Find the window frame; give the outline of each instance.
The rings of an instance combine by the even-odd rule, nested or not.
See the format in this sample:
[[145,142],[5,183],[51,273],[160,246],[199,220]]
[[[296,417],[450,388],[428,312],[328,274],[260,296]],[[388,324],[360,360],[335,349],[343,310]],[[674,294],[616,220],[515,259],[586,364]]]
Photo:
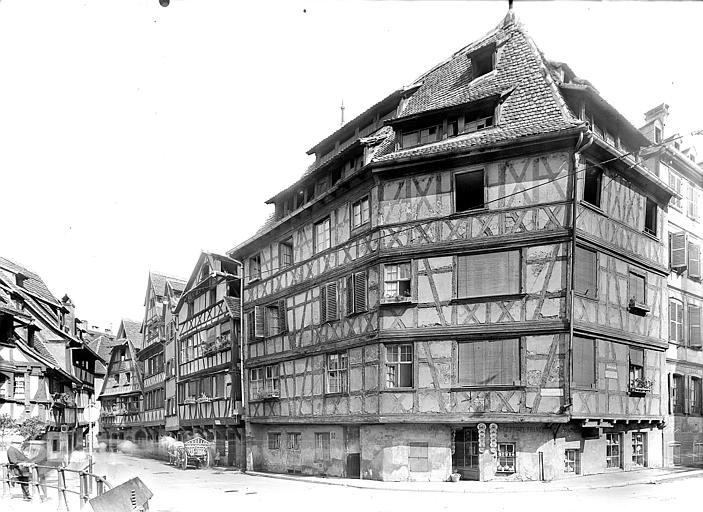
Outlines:
[[[456,287],[457,299],[480,299],[490,297],[515,296],[523,294],[522,255],[522,251],[518,249],[488,252],[458,255],[456,261],[456,276],[455,281]],[[516,267],[512,272],[515,279],[509,279],[506,284],[512,287],[513,283],[517,286],[517,290],[510,289],[499,291],[496,293],[488,293],[478,294],[469,292],[470,285],[468,276],[466,285],[467,291],[465,295],[460,290],[460,280],[462,276],[459,269],[464,265],[467,275],[469,265],[468,261],[472,258],[487,258],[491,259],[499,256],[506,256],[508,259],[507,263],[509,268],[511,254],[515,254],[517,258]],[[462,263],[463,259],[467,263]]]
[[[604,172],[602,168],[587,160],[584,172],[582,198],[581,197],[582,202],[586,203],[590,206],[601,210]],[[589,193],[589,198],[587,198],[587,184],[591,179],[595,179],[597,187],[594,187],[592,190],[596,191],[596,198],[591,198]],[[596,202],[589,200],[590,199],[595,199]]]
[[[623,469],[623,454],[622,433],[618,432],[605,433],[606,439],[606,469]],[[617,448],[617,454],[613,454],[613,448]],[[617,462],[617,466],[613,464]],[[617,442],[613,442],[614,439]]]
[[[646,272],[638,269],[634,271],[631,267],[628,271],[628,300],[631,301],[634,299],[634,303],[637,304],[647,305],[647,276]],[[642,286],[643,298],[642,302],[638,302],[636,294],[633,294],[632,285],[632,276],[634,276],[642,279]]]
[[[524,383],[522,378],[523,370],[522,353],[524,342],[523,337],[508,337],[506,338],[476,340],[463,340],[457,341],[455,362],[456,374],[456,386],[460,389],[511,389],[523,387]],[[488,383],[485,382],[489,369],[486,364],[490,360],[484,356],[488,351],[488,344],[498,342],[512,342],[517,344],[515,357],[513,363],[516,367],[512,367],[512,382]],[[482,374],[474,378],[474,381],[466,382],[470,379],[462,377],[461,345],[471,345],[478,346],[478,343],[482,345],[481,350],[484,355],[474,360],[483,363]]]
[[[382,303],[406,303],[413,302],[413,260],[404,260],[396,263],[386,263],[382,265],[383,290]],[[388,283],[396,283],[398,287],[398,294],[390,297],[386,291]],[[397,267],[396,271],[398,278],[396,279],[387,279],[387,270],[392,267]],[[400,295],[400,282],[408,282],[408,295]],[[408,276],[406,279],[402,277],[401,266],[407,264]]]
[[[317,254],[329,249],[332,247],[331,232],[331,218],[329,215],[318,221],[313,223],[313,253]],[[323,233],[325,230],[325,224],[326,226],[326,235],[324,239],[326,244],[325,248],[320,246],[321,241],[320,234],[318,234],[318,226],[322,227]]]
[[645,201],[644,228],[643,229],[644,233],[653,237],[658,237],[658,225],[659,215],[657,202],[646,196]]
[[[385,359],[385,380],[384,378],[385,389],[394,390],[410,390],[415,388],[415,380],[414,376],[415,370],[415,364],[414,343],[393,343],[384,345]],[[401,371],[403,366],[410,366],[410,386],[400,386],[402,372]],[[392,348],[398,348],[398,355],[397,360],[390,360],[389,351]],[[410,360],[403,361],[403,347],[409,347],[410,356]],[[390,379],[390,368],[394,368],[394,377],[398,384],[391,385]]]
[[[293,239],[294,238],[290,237],[285,240],[279,242],[279,270],[281,270],[293,266],[295,262],[294,256],[293,245]],[[285,262],[284,253],[285,249],[289,251],[289,262]]]
[[317,462],[326,462],[331,460],[331,437],[330,432],[315,432],[314,435],[315,446],[314,453],[314,460]]
[[[344,395],[349,393],[349,361],[347,351],[341,351],[337,352],[332,352],[325,354],[325,395]],[[337,366],[333,367],[331,360],[335,355],[338,359]],[[337,382],[333,390],[332,382]]]
[[[497,445],[496,470],[496,474],[513,474],[516,472],[517,452],[515,442],[498,442]],[[503,461],[507,464],[502,464]]]
[[[454,213],[471,212],[486,210],[486,197],[487,193],[486,180],[486,173],[484,167],[476,167],[478,168],[464,169],[457,171],[452,174],[454,209]],[[457,177],[464,175],[473,174],[476,173],[481,173],[482,183],[482,201],[480,205],[469,206],[461,209],[459,207],[459,188],[457,182]]]
[[[573,448],[565,448],[564,461],[565,466],[564,469],[564,473],[568,474],[581,475],[581,450]],[[569,457],[570,453],[574,457]]]
[[[362,227],[370,223],[371,211],[371,207],[370,202],[369,195],[367,195],[353,202],[351,206],[351,213],[352,229],[357,229]],[[359,223],[356,222],[356,209],[358,205],[359,211]],[[364,211],[366,212],[366,217],[364,217]],[[364,203],[366,204],[366,208],[364,209]]]

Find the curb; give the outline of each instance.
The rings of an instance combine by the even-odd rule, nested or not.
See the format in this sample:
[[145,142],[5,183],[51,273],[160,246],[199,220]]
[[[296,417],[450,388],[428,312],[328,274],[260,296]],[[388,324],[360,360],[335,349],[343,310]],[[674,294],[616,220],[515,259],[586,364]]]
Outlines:
[[[617,488],[638,485],[654,484],[677,480],[683,480],[703,476],[703,468],[687,471],[683,471],[622,482],[601,484],[585,487],[546,482],[542,482],[543,485],[538,488],[532,486],[521,488],[509,489],[504,487],[479,489],[467,487],[460,489],[405,488],[388,486],[374,486],[352,483],[342,479],[308,479],[303,476],[293,476],[285,474],[256,472],[247,470],[246,475],[312,484],[338,486],[357,489],[404,492],[421,492],[471,494],[483,494],[499,492],[516,493],[532,493],[557,492]],[[537,484],[537,482],[523,482],[527,484],[532,483]],[[522,483],[515,481],[516,485]]]

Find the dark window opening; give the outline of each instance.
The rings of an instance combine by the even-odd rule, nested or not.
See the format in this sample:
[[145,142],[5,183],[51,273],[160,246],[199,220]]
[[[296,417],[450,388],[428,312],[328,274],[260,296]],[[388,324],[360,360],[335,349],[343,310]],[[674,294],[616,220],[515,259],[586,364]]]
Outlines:
[[474,79],[490,72],[495,68],[495,45],[490,45],[471,54],[470,57],[471,61],[472,77]]
[[448,120],[447,129],[447,135],[448,137],[452,137],[458,135],[458,118],[451,118]]
[[657,206],[655,202],[648,198],[646,200],[645,220],[645,224],[644,231],[649,234],[656,235],[657,233]]
[[460,212],[477,208],[484,208],[484,170],[461,173],[455,175],[456,199],[456,211]]
[[587,202],[600,208],[601,194],[602,170],[594,167],[590,167],[586,169],[584,183],[583,201]]
[[464,132],[469,133],[484,129],[493,126],[494,117],[496,105],[494,104],[490,104],[478,109],[474,109],[468,112],[464,116]]

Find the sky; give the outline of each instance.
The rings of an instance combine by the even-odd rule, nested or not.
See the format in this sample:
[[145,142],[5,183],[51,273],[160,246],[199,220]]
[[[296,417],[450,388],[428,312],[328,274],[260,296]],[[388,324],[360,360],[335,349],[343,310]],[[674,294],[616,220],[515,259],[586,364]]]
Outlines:
[[[77,316],[99,327],[117,329],[121,317],[141,320],[149,270],[188,278],[202,249],[224,253],[253,234],[271,211],[265,200],[297,180],[312,160],[305,152],[339,126],[341,101],[348,121],[397,88],[408,85],[427,70],[494,28],[507,12],[507,2],[355,2],[175,0],[165,9],[155,0],[1,0],[0,5],[0,254],[40,274],[57,298],[67,293],[77,306]],[[643,113],[665,101],[670,107],[667,134],[703,129],[703,103],[700,98],[703,2],[516,2],[514,10],[547,58],[568,63],[577,75],[588,80],[637,127],[644,123]],[[703,137],[692,140],[703,157]]]

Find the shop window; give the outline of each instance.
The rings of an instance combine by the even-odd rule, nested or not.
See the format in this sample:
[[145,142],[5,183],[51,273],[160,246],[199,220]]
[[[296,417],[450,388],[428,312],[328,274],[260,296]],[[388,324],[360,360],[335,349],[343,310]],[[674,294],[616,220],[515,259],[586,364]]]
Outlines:
[[485,207],[485,199],[484,170],[476,170],[454,174],[455,186],[455,196],[456,212],[461,212]]
[[621,433],[606,433],[606,468],[622,468],[621,457]]
[[386,388],[413,388],[413,344],[399,344],[397,345],[386,345]]
[[638,432],[632,432],[632,465],[636,467],[646,467],[646,433]]
[[[520,281],[520,251],[515,250],[463,256],[459,256],[457,262],[457,297],[462,298],[508,295],[519,293],[521,288]],[[486,276],[492,276],[488,280]]]
[[498,443],[497,464],[496,473],[509,474],[515,472],[516,464],[516,447],[515,443]]

